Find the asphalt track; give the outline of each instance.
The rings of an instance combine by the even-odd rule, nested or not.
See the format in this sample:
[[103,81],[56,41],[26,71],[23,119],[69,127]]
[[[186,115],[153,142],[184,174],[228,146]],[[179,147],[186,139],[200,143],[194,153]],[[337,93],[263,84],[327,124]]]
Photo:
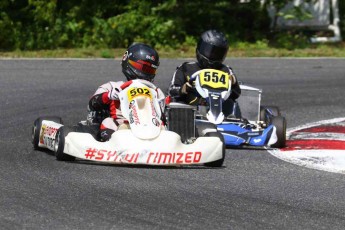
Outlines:
[[[227,150],[224,168],[214,169],[194,167],[176,168],[139,167],[104,165],[81,162],[68,163],[56,161],[54,156],[47,152],[34,151],[30,139],[31,127],[36,117],[43,115],[60,115],[66,124],[73,124],[85,118],[87,100],[99,85],[109,80],[121,80],[122,76],[118,60],[0,60],[0,229],[345,229],[345,175],[311,169],[291,164],[274,157],[264,150]],[[339,117],[344,117],[345,59],[227,59],[226,62],[232,66],[240,79],[246,83],[263,89],[263,104],[279,106],[287,119],[289,128],[311,122]],[[163,59],[156,82],[165,91],[176,66],[185,60],[173,60]]]

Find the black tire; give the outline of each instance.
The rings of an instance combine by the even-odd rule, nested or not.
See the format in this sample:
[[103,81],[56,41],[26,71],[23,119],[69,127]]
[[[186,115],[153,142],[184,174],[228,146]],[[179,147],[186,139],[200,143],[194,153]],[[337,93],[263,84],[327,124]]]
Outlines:
[[[268,121],[268,117],[275,116],[281,116],[280,110],[279,107],[275,106],[261,106],[260,109],[260,120],[263,121],[267,122]],[[272,112],[272,115],[268,113],[270,112],[266,111],[269,110]]]
[[222,167],[224,162],[225,156],[225,150],[226,152],[225,146],[224,139],[223,135],[219,132],[209,132],[205,134],[205,137],[217,137],[221,140],[223,144],[222,151],[222,158],[218,160],[213,162],[205,163],[204,165],[208,167]]
[[286,119],[282,116],[276,116],[271,118],[271,124],[273,124],[276,128],[277,137],[277,141],[276,143],[272,145],[272,147],[277,148],[282,148],[286,146]]
[[61,127],[60,127],[56,134],[55,139],[54,150],[56,159],[60,161],[71,161],[75,160],[75,157],[64,153],[65,137],[65,132],[67,131],[65,127],[63,126]]
[[37,118],[34,122],[34,124],[32,128],[32,133],[31,135],[33,147],[36,151],[37,150],[41,148],[38,146],[39,142],[39,133],[41,129],[43,119],[44,120],[48,120],[53,121],[60,124],[63,124],[61,117],[55,116],[44,116]]

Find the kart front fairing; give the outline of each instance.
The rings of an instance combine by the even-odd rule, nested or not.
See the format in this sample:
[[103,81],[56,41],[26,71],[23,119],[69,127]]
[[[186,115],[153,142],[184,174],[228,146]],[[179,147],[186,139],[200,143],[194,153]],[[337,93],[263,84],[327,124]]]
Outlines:
[[173,132],[165,130],[161,131],[160,135],[153,139],[149,140],[140,139],[134,136],[131,130],[117,130],[108,142],[98,142],[89,133],[82,133],[72,132],[67,135],[65,139],[64,153],[71,155],[81,159],[104,162],[111,163],[143,164],[150,165],[193,165],[202,164],[218,160],[222,158],[222,152],[223,144],[215,137],[200,137],[192,144],[187,145],[182,143],[179,135]]
[[206,100],[208,104],[209,109],[206,115],[207,120],[215,124],[220,124],[224,119],[223,108],[222,110],[223,102],[230,96],[231,88],[231,80],[229,74],[219,70],[211,69],[203,69],[193,74],[191,78],[195,79],[195,86],[200,96]]

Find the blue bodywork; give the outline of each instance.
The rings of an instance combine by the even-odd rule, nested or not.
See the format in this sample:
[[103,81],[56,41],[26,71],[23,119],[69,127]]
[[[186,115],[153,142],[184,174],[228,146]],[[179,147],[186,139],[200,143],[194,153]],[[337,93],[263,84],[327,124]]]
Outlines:
[[223,123],[218,125],[217,126],[217,130],[222,133],[226,146],[240,146],[244,145],[255,146],[266,146],[273,132],[274,125],[270,125],[264,129],[260,131],[253,131],[250,125],[246,125],[242,123]]

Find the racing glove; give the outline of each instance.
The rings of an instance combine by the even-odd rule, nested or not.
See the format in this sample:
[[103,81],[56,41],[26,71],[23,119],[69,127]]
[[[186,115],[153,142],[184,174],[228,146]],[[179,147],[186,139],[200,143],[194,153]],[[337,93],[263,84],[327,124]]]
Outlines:
[[196,76],[192,75],[188,81],[181,87],[180,94],[187,94],[191,92],[193,92],[193,85],[196,78]]
[[182,94],[187,94],[191,92],[192,92],[192,88],[193,88],[191,84],[188,82],[187,82],[181,87],[180,92]]
[[117,100],[119,99],[118,94],[120,93],[121,89],[119,88],[114,87],[108,92],[108,96],[109,100]]

